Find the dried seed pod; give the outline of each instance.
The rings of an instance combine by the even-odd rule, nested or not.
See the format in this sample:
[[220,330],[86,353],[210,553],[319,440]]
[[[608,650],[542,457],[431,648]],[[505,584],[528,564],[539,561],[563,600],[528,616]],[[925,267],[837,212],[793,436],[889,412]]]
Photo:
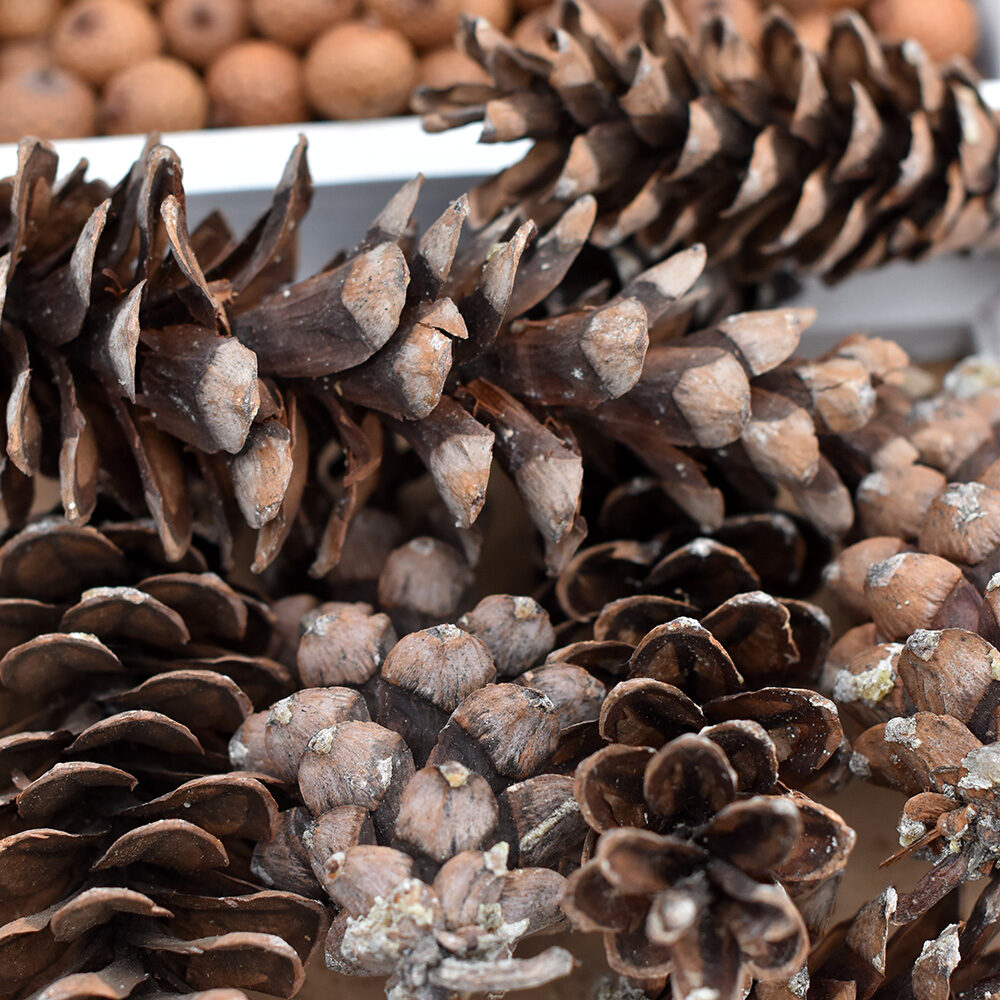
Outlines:
[[919,464],[894,465],[871,473],[859,483],[856,494],[858,517],[864,531],[869,535],[892,535],[914,541],[920,532],[927,511],[933,499],[946,486],[946,477],[935,469]]
[[454,625],[443,624],[404,636],[390,651],[383,664],[378,685],[378,720],[380,724],[396,731],[404,738],[418,764],[424,764],[436,742],[438,733],[466,697],[492,683],[497,678],[493,658],[485,643]]
[[295,807],[279,814],[279,818],[274,836],[268,841],[262,841],[255,846],[251,864],[252,873],[266,885],[286,890],[293,890],[311,897],[321,897],[322,890],[313,870],[305,839],[312,817],[308,810],[301,807]]
[[[234,765],[251,771],[276,769],[266,750],[263,714],[252,710],[293,689],[289,671],[263,654],[274,641],[267,606],[243,596],[207,570],[201,550],[192,548],[182,564],[173,565],[149,522],[109,526],[103,531],[46,518],[9,537],[0,549],[0,603],[8,620],[0,666],[0,712],[7,734],[0,742],[0,774],[6,821],[0,843],[2,941],[18,943],[0,972],[0,992],[11,997],[46,992],[61,996],[128,996],[141,985],[162,993],[261,988],[288,997],[302,985],[305,964],[327,924],[325,909],[307,896],[320,894],[297,839],[306,810],[283,812],[258,774],[229,770],[225,752],[228,734]],[[257,886],[227,873],[226,868],[257,877]],[[259,883],[280,883],[281,891],[258,891]]]
[[865,581],[870,567],[902,552],[909,551],[909,547],[900,537],[876,536],[857,543],[844,549],[824,570],[823,579],[825,585],[849,613],[856,618],[865,618],[869,614],[865,588]]
[[501,818],[500,833],[511,848],[511,861],[519,865],[558,868],[564,863],[575,867],[588,829],[574,795],[574,781],[569,775],[544,774],[510,785],[500,796]]
[[372,845],[377,843],[370,812],[359,806],[346,805],[336,807],[311,820],[301,836],[301,842],[307,853],[308,861],[317,880],[325,890],[332,873],[336,870],[336,859],[349,849],[359,844]]
[[413,540],[392,553],[387,560],[380,576],[378,587],[380,603],[392,617],[400,631],[410,631],[452,618],[472,580],[472,573],[467,563],[460,553],[446,544],[431,538],[422,537]]
[[490,685],[473,692],[459,704],[442,730],[428,760],[431,765],[455,760],[484,777],[494,789],[527,778],[538,772],[556,751],[560,726],[558,715],[551,701],[543,694],[519,685],[505,683]]
[[[892,260],[993,243],[997,228],[995,163],[1000,131],[967,73],[933,63],[920,47],[879,41],[858,11],[846,10],[833,20],[821,50],[815,50],[797,23],[776,12],[764,18],[745,0],[689,0],[651,6],[637,24],[637,48],[619,49],[613,32],[575,3],[561,5],[552,16],[559,43],[537,42],[525,50],[481,19],[465,18],[457,42],[491,76],[491,85],[420,91],[414,102],[433,131],[481,120],[486,141],[534,140],[523,160],[482,183],[473,193],[473,215],[486,219],[502,207],[565,201],[591,192],[600,209],[591,239],[595,246],[652,261],[675,247],[703,243],[731,281],[749,285],[784,272],[813,272],[831,280]],[[677,10],[709,14],[687,21]],[[955,20],[967,19],[965,0]],[[939,446],[944,436],[927,426]],[[875,8],[903,7],[886,0]]]
[[265,729],[265,743],[268,757],[274,765],[276,775],[288,782],[294,782],[298,774],[300,759],[313,735],[321,730],[349,721],[369,722],[370,718],[364,700],[357,692],[346,688],[305,688],[271,706]]
[[[394,195],[357,246],[311,277],[294,283],[295,240],[312,193],[303,142],[296,146],[265,216],[240,240],[215,213],[189,233],[179,161],[167,148],[151,143],[120,186],[85,180],[82,170],[58,187],[55,153],[35,140],[21,147],[17,183],[9,187],[11,260],[5,281],[3,355],[8,365],[3,502],[8,522],[21,524],[30,512],[36,474],[59,467],[60,499],[68,517],[82,524],[105,497],[121,508],[152,517],[171,560],[181,558],[203,526],[214,537],[226,571],[271,571],[277,580],[293,580],[305,568],[355,600],[350,581],[381,582],[381,602],[402,630],[450,619],[468,586],[468,565],[441,543],[419,538],[406,547],[397,510],[366,507],[406,495],[425,468],[446,512],[445,537],[457,536],[471,563],[480,544],[474,529],[486,497],[494,456],[508,474],[544,542],[546,567],[554,575],[567,565],[585,536],[582,440],[590,456],[632,451],[671,503],[711,532],[721,527],[728,497],[746,510],[771,506],[777,488],[828,536],[847,530],[849,497],[832,463],[842,436],[870,409],[870,393],[893,374],[883,350],[854,339],[809,365],[791,359],[812,311],[797,308],[714,316],[717,297],[695,289],[710,253],[693,245],[641,271],[605,260],[596,281],[576,259],[597,225],[599,197],[584,194],[557,212],[497,213],[462,242],[470,200],[459,197],[420,235],[413,220],[421,181],[410,182]],[[250,40],[229,48],[210,67],[209,87],[237,117],[284,113],[301,98],[298,65],[272,43]],[[779,425],[796,429],[795,448],[763,448],[760,437]],[[78,350],[82,331],[93,331],[93,350]],[[264,60],[283,78],[258,72]],[[310,684],[344,683],[314,676]]]
[[908,694],[914,704],[936,713],[950,715],[968,724],[987,692],[1000,677],[1000,652],[978,634],[958,628],[950,628],[939,631],[918,630],[909,636],[899,658],[897,669]]
[[935,496],[928,508],[920,528],[919,545],[922,550],[942,557],[956,563],[974,566],[987,560],[1000,546],[1000,492],[978,482],[950,484]]

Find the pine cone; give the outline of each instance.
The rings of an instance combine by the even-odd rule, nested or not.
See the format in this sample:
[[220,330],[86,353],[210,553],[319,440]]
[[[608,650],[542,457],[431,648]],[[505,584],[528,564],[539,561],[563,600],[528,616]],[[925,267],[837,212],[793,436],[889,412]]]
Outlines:
[[412,181],[391,200],[360,245],[314,276],[293,284],[294,236],[311,196],[303,142],[295,149],[269,211],[239,243],[215,214],[188,236],[178,158],[164,147],[151,146],[114,191],[76,172],[57,187],[55,154],[43,143],[25,142],[12,192],[3,339],[7,424],[2,496],[11,523],[24,522],[38,474],[58,476],[66,518],[83,524],[103,498],[135,516],[152,515],[169,559],[184,555],[196,529],[216,541],[225,567],[267,568],[283,548],[295,549],[286,576],[295,579],[303,560],[322,576],[378,539],[363,566],[345,568],[342,579],[376,576],[391,544],[399,493],[415,476],[415,455],[434,481],[451,534],[471,559],[478,549],[474,525],[483,507],[494,450],[544,539],[550,571],[563,567],[586,533],[580,511],[583,465],[576,434],[588,435],[590,454],[606,454],[614,441],[630,448],[699,523],[716,526],[722,515],[720,493],[700,467],[709,461],[761,504],[779,488],[826,532],[843,532],[851,520],[850,500],[817,440],[860,428],[871,414],[872,383],[890,377],[900,361],[875,344],[854,340],[818,363],[790,360],[810,312],[740,313],[680,343],[703,293],[690,291],[704,265],[704,251],[692,248],[624,281],[584,266],[567,276],[593,224],[597,203],[588,195],[573,202],[531,243],[534,226],[515,212],[499,215],[456,252],[468,200],[459,198],[418,240],[411,217],[420,184]]
[[207,569],[199,550],[191,548],[180,565],[169,565],[154,530],[146,524],[120,524],[98,530],[55,520],[35,522],[0,547],[0,637],[0,773],[3,777],[0,852],[0,989],[4,996],[128,997],[145,982],[163,997],[198,990],[262,990],[289,998],[302,986],[304,963],[326,928],[323,907],[292,892],[262,891],[249,873],[247,844],[269,837],[278,823],[278,806],[258,776],[227,772],[226,737],[253,708],[292,686],[289,670],[266,656],[274,624],[266,607],[235,592]]
[[822,996],[840,995],[845,989],[858,1000],[870,1000],[871,996],[888,997],[913,996],[952,996],[985,1000],[996,987],[999,970],[996,954],[987,952],[996,934],[998,913],[998,882],[994,879],[988,884],[963,920],[957,898],[947,897],[920,918],[901,927],[894,924],[899,896],[892,886],[861,908],[854,917],[830,933],[814,950],[807,985],[811,995]]
[[777,748],[764,730],[750,721],[724,723],[674,738],[655,751],[651,746],[614,744],[585,762],[577,772],[577,790],[585,818],[600,835],[591,859],[569,878],[564,907],[580,930],[603,932],[609,965],[621,974],[644,980],[670,978],[674,997],[687,997],[700,988],[711,990],[724,1000],[742,997],[751,980],[787,982],[802,970],[809,948],[809,932],[788,888],[817,887],[836,880],[853,846],[854,835],[837,815],[803,797],[779,793]]
[[990,874],[1000,853],[996,803],[997,707],[1000,703],[997,598],[992,588],[983,599],[957,566],[936,555],[903,551],[869,567],[865,585],[866,603],[874,624],[857,628],[834,649],[832,680],[834,697],[856,724],[868,727],[855,739],[851,770],[875,783],[899,789],[909,796],[899,826],[901,849],[896,856],[917,854],[933,861],[933,868],[910,893],[900,899],[895,919],[900,924],[920,916],[962,882]]
[[625,247],[649,262],[697,241],[707,245],[710,263],[721,265],[737,284],[760,282],[781,272],[814,273],[830,279],[896,259],[995,246],[1000,228],[997,163],[1000,129],[977,88],[971,71],[958,64],[935,67],[915,43],[881,44],[858,14],[846,11],[834,20],[824,53],[813,52],[782,13],[768,15],[756,49],[719,18],[690,36],[670,0],[656,0],[645,7],[636,43],[621,51],[587,8],[576,0],[563,0],[547,50],[523,51],[481,19],[465,20],[457,44],[491,76],[489,85],[460,85],[419,94],[416,102],[430,131],[482,120],[484,141],[535,140],[524,160],[484,183],[473,194],[473,219],[486,220],[502,207],[518,204],[537,220],[584,193],[598,198],[598,217],[590,240],[600,248]]
[[327,961],[333,968],[356,974],[392,974],[404,997],[443,998],[452,990],[487,990],[539,985],[568,972],[567,956],[557,948],[525,963],[509,959],[518,938],[555,925],[564,872],[578,865],[586,830],[573,794],[573,778],[553,768],[562,733],[596,718],[605,688],[581,669],[558,664],[528,670],[550,651],[555,635],[546,613],[531,598],[496,595],[484,599],[456,624],[443,624],[396,638],[387,616],[358,605],[320,606],[307,618],[297,661],[306,688],[247,719],[230,744],[234,765],[284,781],[302,804],[280,814],[277,834],[256,847],[252,869],[267,884],[331,900],[340,911],[327,940]]
[[[768,981],[789,979],[802,968],[811,932],[819,933],[828,921],[839,879],[855,838],[838,816],[786,787],[824,784],[842,771],[843,737],[835,706],[812,690],[828,647],[829,623],[818,607],[761,593],[752,557],[786,580],[797,577],[803,546],[788,518],[761,515],[732,521],[725,536],[746,548],[748,557],[715,539],[697,538],[661,557],[657,544],[609,543],[581,551],[559,579],[556,590],[567,614],[592,624],[572,632],[577,641],[553,653],[548,660],[586,668],[611,687],[602,704],[596,732],[591,722],[563,742],[578,753],[599,738],[610,743],[586,758],[575,770],[575,794],[596,840],[592,859],[570,878],[565,907],[583,930],[602,930],[611,967],[629,977],[657,981],[671,969],[675,995],[683,997],[702,987],[719,991],[721,997],[739,996],[747,975]],[[765,922],[749,932],[747,906]]]

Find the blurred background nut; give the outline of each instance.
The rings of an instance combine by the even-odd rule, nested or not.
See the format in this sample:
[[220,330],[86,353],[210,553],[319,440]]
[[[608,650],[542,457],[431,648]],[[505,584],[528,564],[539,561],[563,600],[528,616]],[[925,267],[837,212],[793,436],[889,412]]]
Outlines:
[[173,54],[197,67],[205,67],[226,49],[246,36],[249,26],[244,0],[165,0],[159,10],[168,49]]
[[320,114],[333,119],[358,119],[382,117],[401,113],[407,108],[410,94],[417,79],[417,59],[407,39],[396,30],[358,22],[351,22],[331,29],[321,36],[308,52],[304,66],[306,91],[312,104]]
[[208,100],[204,85],[199,77],[189,66],[173,58],[157,57],[132,66],[115,75],[107,84],[100,115],[103,130],[109,134],[124,134],[191,130],[203,128],[207,122]]
[[89,87],[75,76],[58,68],[32,70],[0,80],[0,142],[14,142],[27,133],[50,139],[82,137],[93,134],[96,122],[96,101]]
[[292,52],[274,42],[258,40],[247,40],[229,48],[212,63],[207,72],[206,79],[212,106],[212,123],[221,126],[247,126],[301,121],[307,116],[299,61]]
[[162,46],[159,24],[147,8],[130,0],[78,0],[61,14],[56,24],[53,39],[55,57],[59,64],[94,84],[101,85],[118,71],[157,54]]
[[354,13],[357,5],[356,0],[249,0],[250,17],[255,28],[265,37],[296,49],[304,48],[327,28],[348,18]]
[[52,27],[61,5],[59,0],[0,0],[0,39],[19,39],[37,36],[47,31]]

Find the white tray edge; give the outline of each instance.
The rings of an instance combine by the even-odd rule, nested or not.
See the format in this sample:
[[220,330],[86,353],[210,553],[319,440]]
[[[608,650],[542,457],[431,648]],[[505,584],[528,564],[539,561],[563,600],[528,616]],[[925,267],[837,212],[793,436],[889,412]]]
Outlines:
[[[279,181],[285,162],[301,133],[308,139],[310,168],[316,187],[406,180],[420,173],[429,178],[481,177],[502,169],[519,160],[528,149],[529,142],[479,144],[479,123],[439,134],[424,133],[416,116],[358,122],[333,122],[165,133],[162,140],[181,156],[186,191],[190,196],[269,190]],[[145,137],[133,135],[55,141],[63,174],[83,158],[89,162],[89,176],[113,182],[124,176],[141,151]],[[0,144],[0,176],[10,176],[16,169],[16,144]],[[990,104],[1000,112],[1000,79],[984,82],[983,91]]]

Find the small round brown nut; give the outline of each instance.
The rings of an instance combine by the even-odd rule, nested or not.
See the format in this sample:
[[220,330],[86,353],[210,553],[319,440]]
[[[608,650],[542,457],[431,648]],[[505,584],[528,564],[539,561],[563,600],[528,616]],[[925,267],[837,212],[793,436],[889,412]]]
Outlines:
[[196,73],[184,63],[169,57],[157,57],[129,67],[112,77],[106,86],[100,114],[101,129],[108,134],[124,134],[196,130],[204,127],[207,121],[208,101],[204,85]]
[[957,56],[973,59],[979,44],[979,22],[975,7],[969,0],[874,0],[867,12],[868,18],[876,32],[891,41],[916,40],[933,60],[945,62]]
[[452,40],[462,9],[462,0],[364,0],[366,9],[379,23],[400,33],[418,48],[428,48],[444,44]]
[[209,66],[206,76],[213,124],[221,126],[249,126],[295,122],[303,120],[307,114],[302,84],[301,66],[294,53],[274,42],[252,39],[239,43],[226,50]]
[[0,77],[16,76],[28,72],[52,68],[56,65],[50,44],[45,40],[30,39],[8,43],[0,48]]
[[249,28],[247,13],[243,0],[166,0],[159,9],[160,17],[168,48],[173,54],[197,67],[207,66],[226,49],[245,37]]
[[[358,22],[352,22],[329,29],[310,48],[304,66],[306,89],[310,102],[319,113],[329,118],[352,119],[376,118],[402,113],[407,109],[410,95],[417,78],[417,60],[412,48],[404,36],[394,29]],[[386,67],[392,67],[392,72],[386,72]]]
[[93,135],[96,129],[96,101],[90,88],[75,76],[56,67],[30,71],[0,80],[0,142],[15,142],[28,134],[49,139],[69,138]]
[[463,53],[452,47],[446,46],[429,51],[421,58],[419,68],[419,84],[434,89],[444,89],[458,84],[473,83],[481,84],[489,82],[489,77],[479,64]]
[[160,31],[157,22],[146,8],[132,0],[77,0],[58,18],[53,35],[54,52],[58,63],[93,84],[100,85],[122,69],[156,55],[161,49]]
[[357,0],[250,0],[250,16],[254,26],[263,36],[295,49],[304,48],[324,30],[351,17],[357,8]]
[[19,39],[40,36],[50,29],[61,7],[60,0],[0,0],[0,39]]

